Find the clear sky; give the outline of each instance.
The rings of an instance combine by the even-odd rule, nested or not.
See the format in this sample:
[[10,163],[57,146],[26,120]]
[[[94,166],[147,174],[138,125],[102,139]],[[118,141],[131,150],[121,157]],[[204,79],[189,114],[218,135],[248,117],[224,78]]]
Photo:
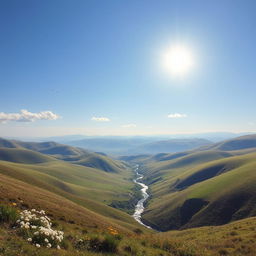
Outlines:
[[[106,0],[0,0],[0,83],[1,89],[0,112],[0,136],[48,136],[70,134],[104,135],[193,133],[215,131],[228,131],[237,132],[256,131],[256,1],[242,0],[182,0]],[[172,45],[182,45],[192,54],[194,64],[187,73],[181,76],[175,76],[164,70],[162,57]]]

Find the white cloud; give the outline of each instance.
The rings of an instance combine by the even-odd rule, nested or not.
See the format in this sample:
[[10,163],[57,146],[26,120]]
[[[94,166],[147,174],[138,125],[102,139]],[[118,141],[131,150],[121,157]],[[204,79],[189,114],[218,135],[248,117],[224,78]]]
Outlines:
[[111,120],[109,118],[105,117],[92,117],[91,119],[92,121],[103,122],[108,122]]
[[132,123],[130,124],[126,124],[121,126],[121,127],[126,128],[133,128],[137,127],[137,125]]
[[168,118],[185,118],[188,116],[186,114],[176,113],[172,113],[174,114],[170,114],[169,113]]
[[33,113],[26,110],[21,110],[20,113],[8,113],[0,112],[0,123],[5,123],[10,121],[23,122],[32,122],[38,120],[55,120],[61,117],[51,111],[44,111],[36,113]]

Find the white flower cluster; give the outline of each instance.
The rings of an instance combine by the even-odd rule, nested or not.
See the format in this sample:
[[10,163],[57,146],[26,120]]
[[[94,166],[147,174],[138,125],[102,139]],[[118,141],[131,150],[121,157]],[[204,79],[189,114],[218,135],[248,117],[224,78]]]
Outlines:
[[64,233],[63,231],[53,230],[52,227],[51,219],[47,216],[43,210],[39,211],[32,209],[31,211],[27,210],[25,210],[20,213],[20,217],[17,221],[17,223],[24,232],[27,238],[27,241],[33,243],[38,249],[42,246],[46,246],[48,248],[55,247],[60,250],[60,246],[59,243],[61,243],[64,237]]

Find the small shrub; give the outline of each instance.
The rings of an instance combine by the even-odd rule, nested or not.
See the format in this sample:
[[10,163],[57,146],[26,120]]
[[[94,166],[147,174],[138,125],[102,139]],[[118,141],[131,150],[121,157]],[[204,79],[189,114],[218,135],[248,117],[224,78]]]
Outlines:
[[80,250],[89,250],[90,246],[90,239],[89,237],[85,237],[85,239],[79,239],[79,240],[75,242],[74,247],[75,249]]
[[227,250],[225,249],[221,249],[218,251],[219,255],[225,256],[223,255],[228,255],[229,254]]
[[176,256],[195,256],[196,254],[194,249],[188,246],[185,246],[181,244],[177,243],[171,243],[167,241],[164,241],[162,245],[162,249],[166,251],[171,253]]
[[106,235],[103,239],[98,238],[100,237],[95,237],[95,238],[90,240],[90,248],[93,250],[100,252],[106,252],[113,253],[117,252],[117,250],[119,242],[115,237],[110,235]]
[[118,246],[120,242],[120,240],[115,236],[107,234],[108,235],[95,235],[91,237],[85,236],[84,239],[80,239],[75,243],[74,247],[79,250],[84,250],[97,252],[110,253],[116,253],[118,250]]
[[147,244],[148,243],[144,240],[142,240],[141,243],[142,246],[146,246]]
[[136,228],[135,230],[134,228],[134,233],[135,233],[139,235],[143,233],[143,232],[140,228]]
[[102,240],[102,245],[101,245],[103,253],[104,252],[109,252],[113,253],[117,252],[117,250],[119,242],[114,236],[107,235],[103,241]]
[[128,244],[130,245],[125,245],[123,248],[123,250],[131,255],[133,255],[133,256],[137,255],[139,251],[137,246],[135,245],[134,245]]
[[11,224],[15,223],[18,218],[18,211],[13,207],[6,205],[0,205],[0,223],[11,223]]
[[66,240],[62,240],[61,244],[61,248],[66,249],[64,250],[68,250],[70,247],[70,242]]
[[172,252],[176,251],[176,250],[175,246],[167,241],[164,241],[162,245],[162,249],[169,252]]
[[87,229],[83,229],[82,232],[82,234],[87,234],[88,232],[88,230]]

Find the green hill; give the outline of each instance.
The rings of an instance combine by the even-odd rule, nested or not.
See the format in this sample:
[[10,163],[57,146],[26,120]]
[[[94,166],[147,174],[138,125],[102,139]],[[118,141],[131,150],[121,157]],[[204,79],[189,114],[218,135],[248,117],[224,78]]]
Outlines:
[[26,163],[31,164],[42,163],[56,160],[55,158],[48,156],[44,155],[40,153],[29,150],[24,149],[20,148],[0,148],[0,160],[8,161],[18,163]]
[[[30,150],[31,154],[42,153],[41,156],[49,155],[57,159],[67,161],[76,164],[94,168],[102,170],[108,172],[120,172],[124,167],[122,163],[111,159],[99,153],[90,152],[84,149],[74,147],[53,142],[43,142],[39,143],[35,142],[26,142],[14,140],[8,140],[0,138],[0,146],[4,148],[15,148],[21,152],[26,150]],[[22,160],[21,156],[19,162],[26,163],[25,158]],[[4,158],[0,158],[1,160],[5,160]],[[12,160],[10,156],[10,162]]]
[[256,136],[255,134],[253,135],[248,135],[239,137],[221,142],[208,146],[207,146],[202,149],[207,150],[219,150],[228,151],[241,150],[245,149],[256,148]]
[[[152,199],[149,203],[143,217],[145,221],[162,230],[175,229],[208,225],[218,225],[227,223],[231,221],[256,215],[256,208],[254,203],[256,200],[256,176],[255,172],[256,164],[256,154],[252,153],[240,156],[229,156],[215,160],[195,161],[195,154],[190,158],[187,156],[173,163],[172,167],[168,170],[162,171],[155,182],[151,184]],[[145,172],[146,179],[149,181],[155,178],[154,174]],[[208,154],[212,156],[214,152],[202,152],[203,155]],[[193,161],[187,161],[188,159]]]
[[[129,206],[129,201],[134,201],[133,192],[135,186],[132,180],[133,176],[132,170],[120,161],[113,160],[103,155],[72,147],[58,144],[53,142],[35,143],[15,141],[1,140],[2,145],[11,147],[0,148],[0,173],[4,175],[48,191],[80,205],[91,211],[106,217],[121,221],[126,224],[135,222],[131,216],[124,212],[110,206],[113,202]],[[49,153],[48,155],[38,152],[40,151]]]

